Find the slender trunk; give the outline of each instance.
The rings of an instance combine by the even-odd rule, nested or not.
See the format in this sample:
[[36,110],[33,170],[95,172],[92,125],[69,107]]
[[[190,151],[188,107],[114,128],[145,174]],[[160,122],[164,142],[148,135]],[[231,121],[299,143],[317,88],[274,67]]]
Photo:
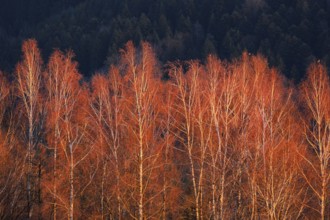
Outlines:
[[213,220],[217,219],[216,213],[215,198],[215,183],[213,179],[212,184],[212,218],[210,219],[215,219]]
[[28,202],[27,206],[28,210],[28,219],[31,219],[32,217],[33,212],[32,201],[32,195],[31,191],[32,185],[32,157],[33,139],[33,123],[32,104],[30,109],[29,116],[29,133],[28,152],[28,165],[27,184],[27,198]]
[[162,218],[164,220],[166,220],[166,208],[167,210],[166,203],[167,198],[166,191],[166,178],[164,174],[163,179],[164,183],[163,184],[163,203]]
[[256,219],[257,219],[257,185],[256,180],[257,164],[256,166],[257,161],[256,161],[258,157],[259,157],[257,153],[255,160],[255,164],[253,168],[251,187],[252,193],[251,191],[252,197],[252,202],[251,206],[252,206],[251,216],[251,220]]
[[41,204],[42,203],[41,198],[41,185],[42,171],[42,167],[41,158],[39,158],[38,174],[38,218],[39,220],[42,219]]
[[[117,197],[117,201],[118,205],[117,204],[118,208],[117,206],[118,216],[118,220],[121,220],[121,199],[118,191]],[[117,184],[119,188],[119,180],[117,180],[118,184]]]
[[243,166],[243,163],[240,163],[240,164],[238,172],[238,201],[237,208],[236,213],[237,211],[236,217],[238,218],[243,216],[239,216],[241,215],[241,211],[242,197],[241,191],[242,189],[241,190],[242,184],[242,170],[241,166]]
[[[318,123],[318,138],[320,153],[320,165],[321,171],[322,185],[321,204],[321,220],[325,220],[325,216],[326,200],[327,179],[326,170],[327,167],[325,163],[325,154],[326,154],[325,150],[325,146],[322,142],[321,133],[321,125],[322,124]],[[321,121],[320,116],[318,116],[319,121]]]
[[57,185],[57,146],[59,138],[58,131],[58,125],[56,122],[55,129],[55,138],[54,155],[54,160],[53,177],[53,194],[54,192],[53,201],[53,219],[56,220],[57,218]]
[[[215,160],[213,163],[214,164],[213,171],[213,179],[214,177],[213,184],[213,188],[212,186],[213,192],[213,209],[214,219],[221,219],[221,210],[216,211],[216,200],[215,202],[216,194],[215,196],[216,190],[216,178],[215,180],[216,174],[216,166],[217,164]],[[218,143],[218,149],[216,154],[216,158],[219,151],[220,153],[219,158],[221,163],[221,148],[222,150],[221,144],[221,140],[219,127],[217,121],[218,120],[215,120],[215,124],[217,133]]]
[[[238,195],[238,218],[243,218],[244,213],[243,212],[244,208],[242,205],[242,190],[243,192],[242,185],[242,179],[245,171],[244,170],[244,169],[246,165],[245,160],[247,148],[247,140],[246,133],[247,131],[245,126],[244,125],[243,132],[242,130],[243,134],[242,146],[241,150],[242,152],[240,156],[239,174],[239,178]],[[246,115],[246,114],[244,110],[241,119],[242,125],[244,122],[244,115]],[[243,103],[245,103],[244,101]]]
[[[200,220],[200,212],[199,195],[196,180],[196,178],[194,164],[192,152],[192,148],[193,146],[191,136],[190,136],[192,132],[190,132],[190,122],[187,121],[186,123],[187,129],[187,145],[189,157],[191,173],[192,177],[193,186],[195,201],[196,211],[195,209],[196,220]],[[187,109],[185,105],[184,104],[186,118],[189,119],[189,117],[186,109]]]
[[74,202],[74,174],[73,169],[74,169],[73,152],[73,147],[71,142],[70,145],[70,177],[70,189],[69,210],[69,220],[73,220]]
[[204,168],[203,170],[204,164],[203,166],[204,157],[204,153],[202,153],[201,161],[202,163],[200,171],[199,180],[198,193],[200,200],[199,204],[200,206],[200,219],[202,220],[203,218],[203,172]]
[[119,166],[117,150],[116,149],[114,154],[115,154],[116,170],[116,192],[117,202],[118,220],[122,219],[121,218],[121,205],[120,188],[120,177]]
[[143,161],[144,157],[143,150],[143,131],[141,118],[140,107],[138,111],[139,113],[139,152],[139,220],[143,220],[144,215],[143,211],[143,186],[144,188],[143,181]]
[[200,219],[202,220],[203,218],[203,188],[201,184],[199,193],[200,197]]
[[54,201],[53,208],[53,219],[56,220],[57,218],[57,201],[56,197],[57,193],[57,188],[56,183],[57,179],[56,175],[57,176],[57,147],[55,147],[54,152],[54,169],[53,173],[54,179],[53,186],[54,198],[52,199],[54,199],[53,203]]
[[120,220],[121,220],[121,206],[120,187],[120,172],[119,168],[118,151],[120,143],[119,142],[119,124],[120,124],[118,120],[119,107],[118,106],[118,97],[116,94],[114,97],[114,104],[115,108],[114,113],[114,125],[115,125],[114,129],[115,129],[113,133],[112,131],[113,140],[114,146],[113,144],[114,150],[115,165],[116,171],[116,190],[117,208],[117,219]]
[[[224,147],[223,151],[224,150],[222,162],[221,182],[220,188],[221,186],[220,203],[220,219],[224,219],[224,198],[225,182],[226,174],[227,158],[228,140],[228,119],[226,116],[225,123],[225,132]],[[227,111],[228,113],[228,110]]]
[[106,169],[107,164],[108,163],[104,162],[103,167],[102,179],[101,184],[101,217],[102,215],[101,219],[103,220],[104,218],[104,185],[105,181]]
[[196,220],[199,220],[200,219],[199,212],[200,212],[198,191],[196,183],[196,179],[194,166],[193,161],[191,150],[188,150],[190,163],[191,175],[192,175],[193,187],[194,191],[195,203],[196,208],[195,212],[196,216]]
[[163,179],[163,208],[162,212],[163,220],[166,220],[166,213],[167,205],[166,207],[167,197],[166,191],[167,183],[167,177],[166,179],[167,171],[167,162],[168,164],[167,160],[168,146],[166,146],[165,155],[165,161]]
[[224,193],[225,177],[225,171],[223,168],[221,176],[221,187],[220,202],[220,219],[224,219]]
[[[254,177],[253,177],[252,181],[251,185],[252,183],[252,203],[251,218],[250,218],[251,220],[255,219],[255,215],[256,209],[255,210],[256,206],[256,198],[254,181]],[[252,175],[254,175],[253,173]]]
[[163,196],[163,206],[162,215],[162,219],[165,220],[166,218],[166,207],[167,209],[166,204],[166,198],[167,200],[166,196],[166,192],[165,194],[166,189],[165,188],[165,183],[163,186],[163,193],[164,191]]
[[325,171],[325,169],[322,164],[321,166],[322,180],[322,187],[321,204],[321,220],[325,220],[326,216],[325,215],[326,207],[327,191],[327,183],[326,179],[327,179]]
[[140,145],[139,160],[139,220],[143,220],[143,152],[142,145]]
[[[200,206],[200,219],[202,220],[203,218],[203,181],[204,169],[205,153],[206,149],[205,145],[204,134],[203,135],[204,130],[202,129],[200,129],[201,135],[200,139],[201,143],[200,145],[201,149],[201,153],[200,162],[201,163],[200,168],[199,178],[198,185],[198,193],[200,200],[199,204]],[[202,121],[200,118],[199,120],[202,122]]]

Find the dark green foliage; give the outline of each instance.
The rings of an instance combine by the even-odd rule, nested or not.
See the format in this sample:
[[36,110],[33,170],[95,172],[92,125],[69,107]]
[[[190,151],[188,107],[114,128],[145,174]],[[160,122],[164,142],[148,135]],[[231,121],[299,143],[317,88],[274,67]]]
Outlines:
[[21,40],[28,38],[36,38],[47,58],[54,48],[67,49],[73,49],[76,53],[80,65],[79,69],[85,76],[89,76],[94,72],[103,68],[114,60],[120,48],[129,40],[138,43],[143,40],[151,42],[159,55],[161,61],[181,59],[204,59],[208,53],[216,53],[222,58],[228,59],[237,57],[245,50],[254,53],[261,53],[268,57],[271,65],[276,66],[289,77],[299,81],[311,60],[320,59],[329,66],[330,37],[329,28],[330,12],[330,0],[294,0],[290,1],[278,0],[178,0],[63,0],[56,1],[44,0],[3,0],[0,11],[0,67],[9,72],[13,69],[14,63],[19,59]]

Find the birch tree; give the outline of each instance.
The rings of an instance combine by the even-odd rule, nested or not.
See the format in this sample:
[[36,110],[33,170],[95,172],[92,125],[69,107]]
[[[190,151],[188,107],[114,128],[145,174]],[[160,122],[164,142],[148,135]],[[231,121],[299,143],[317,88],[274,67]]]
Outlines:
[[22,111],[27,120],[27,124],[24,128],[26,132],[24,136],[27,146],[27,152],[26,156],[27,160],[26,169],[26,173],[27,211],[27,218],[32,218],[35,198],[36,187],[33,172],[33,159],[39,140],[37,136],[38,130],[39,116],[38,109],[40,106],[40,95],[42,64],[41,56],[36,41],[31,39],[24,42],[22,48],[23,55],[22,60],[16,67],[16,78],[17,94],[23,104]]
[[188,159],[190,180],[192,185],[193,199],[193,203],[195,210],[195,219],[202,219],[203,193],[203,187],[202,187],[204,175],[204,165],[206,153],[206,149],[205,140],[198,139],[198,132],[202,132],[200,135],[206,134],[202,130],[204,125],[203,110],[204,106],[201,102],[202,88],[199,83],[199,78],[203,71],[202,66],[197,62],[193,61],[188,64],[188,70],[186,74],[184,73],[182,64],[177,66],[172,65],[170,72],[173,82],[173,90],[177,90],[176,93],[174,108],[177,114],[175,125],[176,129],[176,138],[183,147]]
[[126,167],[132,175],[127,175],[124,178],[126,190],[126,198],[123,205],[131,217],[135,219],[157,218],[161,213],[161,185],[159,183],[157,174],[161,157],[162,146],[159,142],[159,135],[160,129],[157,128],[158,118],[159,112],[157,98],[159,78],[157,79],[155,73],[156,61],[150,45],[146,43],[142,43],[141,48],[141,52],[137,52],[133,44],[130,41],[122,52],[122,65],[124,69],[125,79],[124,89],[125,109],[126,116],[124,122],[129,139],[126,140],[127,152],[129,152],[129,157],[126,161]]
[[[59,51],[55,51],[50,60],[46,77],[49,109],[48,124],[49,133],[48,142],[53,153],[53,171],[52,186],[48,189],[52,196],[53,218],[64,218],[66,212],[68,219],[73,219],[75,214],[75,205],[76,196],[82,193],[90,183],[96,171],[84,172],[81,165],[87,158],[90,154],[93,148],[88,116],[88,95],[87,90],[81,87],[79,81],[81,77],[77,70],[76,63],[72,61],[73,54],[69,51],[66,55]],[[75,173],[78,171],[86,175],[90,173],[81,184],[78,183],[79,175]],[[90,166],[96,168],[96,165],[92,163]]]
[[303,117],[304,133],[307,146],[311,153],[307,156],[302,156],[310,171],[316,176],[312,179],[302,168],[302,174],[304,177],[310,188],[317,198],[318,203],[315,204],[315,209],[319,214],[322,220],[327,219],[328,215],[329,187],[330,174],[329,170],[330,150],[330,86],[328,74],[326,68],[319,63],[313,63],[309,68],[307,72],[307,79],[302,83],[300,91],[302,96],[305,113]]
[[[108,76],[97,75],[93,77],[92,81],[93,95],[91,103],[92,105],[92,113],[95,118],[96,125],[98,132],[99,152],[102,158],[103,164],[101,182],[101,213],[102,219],[107,216],[111,216],[114,218],[121,219],[122,215],[122,210],[120,188],[121,188],[120,181],[122,163],[123,163],[121,154],[123,153],[121,145],[122,133],[121,129],[123,123],[122,122],[122,78],[120,75],[119,71],[116,67],[112,66],[109,71]],[[111,178],[114,174],[115,178]],[[113,179],[113,181],[108,180]]]
[[23,187],[25,184],[25,163],[26,149],[17,137],[16,137],[19,132],[19,124],[15,116],[18,114],[13,107],[13,102],[15,99],[12,86],[2,72],[0,70],[0,149],[0,219],[13,219],[24,218],[27,216],[24,212],[26,205],[26,191]]

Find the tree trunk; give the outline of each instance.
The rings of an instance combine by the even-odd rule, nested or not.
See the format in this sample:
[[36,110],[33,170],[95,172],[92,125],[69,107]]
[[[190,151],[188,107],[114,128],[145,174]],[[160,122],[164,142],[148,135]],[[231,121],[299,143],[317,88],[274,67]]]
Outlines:
[[53,204],[53,220],[56,220],[57,218],[57,185],[57,146],[59,138],[58,129],[58,125],[56,122],[55,129],[55,138],[54,155],[54,160],[53,177],[53,192],[54,194],[53,201],[54,199]]
[[31,191],[32,185],[32,157],[33,139],[33,115],[32,104],[30,109],[29,116],[29,134],[28,153],[28,164],[27,183],[27,197],[28,215],[28,219],[31,219],[33,214],[32,195]]
[[188,150],[190,163],[191,175],[192,175],[193,187],[194,191],[195,203],[196,208],[195,210],[196,220],[199,220],[200,218],[199,214],[200,210],[198,209],[200,209],[199,204],[198,191],[196,183],[196,179],[194,167],[192,156],[192,154],[190,150]]
[[139,159],[139,220],[143,220],[143,151],[142,146],[140,146]]
[[325,220],[325,218],[326,212],[325,214],[326,208],[327,192],[327,177],[325,171],[325,169],[322,164],[321,166],[323,167],[321,167],[322,179],[322,187],[321,204],[321,220]]
[[73,169],[74,169],[73,152],[73,147],[71,142],[69,146],[70,148],[70,191],[69,208],[69,220],[73,220],[74,202],[74,174]]
[[106,171],[107,162],[104,162],[103,167],[102,179],[101,186],[101,217],[102,215],[101,219],[103,220],[104,218],[104,186]]

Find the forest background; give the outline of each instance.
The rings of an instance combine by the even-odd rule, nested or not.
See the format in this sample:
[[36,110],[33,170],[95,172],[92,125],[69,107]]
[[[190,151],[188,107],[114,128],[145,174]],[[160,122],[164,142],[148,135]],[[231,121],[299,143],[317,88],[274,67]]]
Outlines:
[[33,0],[29,1],[21,0],[4,0],[0,9],[0,65],[3,70],[10,72],[19,58],[22,41],[28,38],[34,38],[38,41],[44,60],[50,55],[55,47],[64,50],[71,49],[75,52],[80,71],[84,76],[89,77],[96,71],[104,70],[118,58],[118,51],[130,39],[136,44],[143,40],[152,44],[160,61],[164,62],[176,60],[199,59],[204,60],[209,53],[217,54],[221,59],[230,59],[239,57],[244,49],[253,54],[260,53],[268,59],[271,66],[275,66],[289,78],[299,82],[304,74],[309,63],[315,60],[322,60],[328,67],[330,63],[330,54],[329,12],[330,4],[329,0],[276,0],[174,0],[62,0]]

